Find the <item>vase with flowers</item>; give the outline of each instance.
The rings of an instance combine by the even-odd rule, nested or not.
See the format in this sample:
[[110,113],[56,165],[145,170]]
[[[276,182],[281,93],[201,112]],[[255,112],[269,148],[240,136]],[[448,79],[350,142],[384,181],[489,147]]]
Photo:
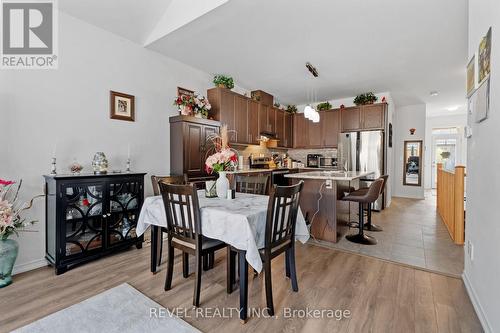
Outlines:
[[197,94],[192,95],[180,95],[174,100],[174,104],[178,109],[181,115],[194,116],[198,118],[202,118],[207,119],[211,106],[207,98]]
[[33,201],[36,197],[27,202],[21,202],[18,198],[22,182],[21,180],[16,186],[16,182],[0,179],[0,288],[4,287],[12,283],[11,273],[18,253],[18,243],[14,240],[9,238],[13,233],[18,236],[18,232],[30,225],[37,221],[29,221],[21,216],[23,212],[31,208]]
[[205,163],[205,169],[208,174],[212,174],[214,172],[218,173],[219,176],[216,182],[216,190],[218,198],[226,198],[227,194],[227,191],[230,187],[229,181],[226,176],[226,172],[236,169],[238,158],[237,153],[228,146],[228,136],[227,125],[221,126],[220,135],[216,134],[208,138],[213,142],[213,149],[214,153],[208,156]]

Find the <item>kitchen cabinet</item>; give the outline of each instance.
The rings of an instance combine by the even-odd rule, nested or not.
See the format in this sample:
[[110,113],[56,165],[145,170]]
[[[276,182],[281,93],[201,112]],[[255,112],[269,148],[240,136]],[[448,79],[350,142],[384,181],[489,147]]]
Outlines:
[[[313,122],[309,120],[306,120],[308,128],[308,138],[307,142],[306,147],[311,148],[321,148],[323,143],[321,130],[322,124],[321,122],[325,120],[321,119],[320,118],[320,122],[316,123]],[[321,114],[320,117],[321,118]]]
[[359,105],[354,107],[347,107],[340,109],[341,119],[341,128],[342,132],[355,131],[361,129],[361,117],[360,115],[361,113]]
[[278,109],[273,107],[270,107],[268,111],[268,124],[269,132],[274,133],[276,133],[277,129],[276,120]]
[[367,130],[374,129],[384,129],[385,122],[385,118],[386,104],[384,103],[379,104],[365,105],[361,107],[361,124],[362,128]]
[[186,174],[191,179],[209,176],[205,173],[205,162],[207,155],[213,150],[212,142],[208,139],[210,136],[219,132],[220,124],[218,121],[197,118],[189,116],[175,116],[169,118],[170,124],[170,165],[171,174],[176,175],[181,175]]
[[289,148],[293,147],[293,115],[285,111],[284,114],[284,120],[285,124],[284,131],[284,147]]
[[264,132],[269,132],[270,130],[269,122],[268,120],[269,106],[264,104],[260,104],[259,107],[259,133]]
[[239,94],[234,94],[234,109],[235,129],[236,133],[235,134],[235,138],[231,141],[234,142],[244,144],[249,142],[248,131],[249,124],[248,119],[248,100],[243,96],[237,95]]
[[285,111],[277,109],[275,112],[276,117],[275,124],[275,129],[276,137],[279,141],[278,142],[278,146],[281,147],[286,147],[285,132]]
[[385,103],[378,103],[376,104],[366,105],[353,107],[349,107],[341,109],[341,128],[343,133],[344,132],[363,130],[384,129],[385,127],[385,116],[387,104]]
[[248,100],[248,140],[247,142],[251,144],[259,144],[258,138],[260,138],[259,131],[259,102],[249,99]]
[[212,107],[211,114],[215,119],[219,120],[221,124],[226,124],[229,131],[228,135],[230,142],[236,142],[236,131],[235,98],[237,94],[233,93],[231,90],[223,88],[215,88],[207,90],[207,97]]
[[320,112],[321,133],[322,141],[322,146],[330,148],[333,147],[337,147],[338,143],[338,139],[340,131],[340,112],[339,108],[334,110],[329,110]]
[[309,137],[309,120],[305,118],[302,113],[298,113],[293,115],[293,148],[306,148],[309,143],[308,135]]

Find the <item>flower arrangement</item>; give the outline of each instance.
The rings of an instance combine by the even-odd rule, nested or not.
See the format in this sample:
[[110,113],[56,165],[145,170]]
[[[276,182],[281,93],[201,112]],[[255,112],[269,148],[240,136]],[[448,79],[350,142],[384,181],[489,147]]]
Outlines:
[[228,142],[228,132],[227,125],[222,125],[220,129],[220,134],[213,134],[207,138],[212,142],[213,146],[212,149],[208,149],[208,153],[214,152],[213,154],[208,156],[205,163],[205,169],[207,173],[212,174],[213,172],[217,172],[233,170],[237,165],[238,158],[236,152],[229,147]]
[[21,203],[18,199],[19,192],[22,184],[21,180],[15,189],[14,182],[0,179],[0,240],[6,240],[10,235],[15,234],[18,236],[18,232],[28,226],[38,222],[36,221],[28,221],[20,215],[22,212],[31,208],[33,201],[36,197],[32,198],[29,202]]
[[370,93],[361,94],[355,97],[354,101],[352,102],[357,105],[361,105],[372,104],[378,100],[378,99],[373,92],[368,92]]
[[234,88],[234,82],[232,77],[223,75],[222,74],[218,74],[214,76],[213,83],[218,87],[231,89]]
[[195,94],[193,95],[182,95],[177,97],[174,101],[174,105],[178,107],[179,110],[182,115],[192,115],[203,118],[208,118],[209,110],[211,109],[211,105],[206,97]]
[[319,103],[316,108],[317,108],[318,111],[330,110],[332,107],[332,105],[327,101],[328,102]]

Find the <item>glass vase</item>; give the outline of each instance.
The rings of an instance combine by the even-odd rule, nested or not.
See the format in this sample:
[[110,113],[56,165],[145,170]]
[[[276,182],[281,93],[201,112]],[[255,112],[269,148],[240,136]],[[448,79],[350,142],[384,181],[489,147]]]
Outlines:
[[12,283],[12,270],[18,254],[18,243],[14,240],[10,239],[0,240],[0,288],[7,286]]

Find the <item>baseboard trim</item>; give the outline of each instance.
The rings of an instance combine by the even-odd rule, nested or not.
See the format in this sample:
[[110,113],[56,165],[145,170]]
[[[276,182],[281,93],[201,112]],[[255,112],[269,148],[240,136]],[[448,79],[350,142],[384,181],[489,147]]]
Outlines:
[[41,258],[41,259],[34,260],[26,263],[19,264],[14,266],[13,271],[13,275],[25,272],[46,266],[49,264],[47,260],[45,258]]
[[492,333],[493,330],[489,322],[476,294],[465,271],[462,275],[462,279],[466,288],[468,295],[479,319],[485,333]]

